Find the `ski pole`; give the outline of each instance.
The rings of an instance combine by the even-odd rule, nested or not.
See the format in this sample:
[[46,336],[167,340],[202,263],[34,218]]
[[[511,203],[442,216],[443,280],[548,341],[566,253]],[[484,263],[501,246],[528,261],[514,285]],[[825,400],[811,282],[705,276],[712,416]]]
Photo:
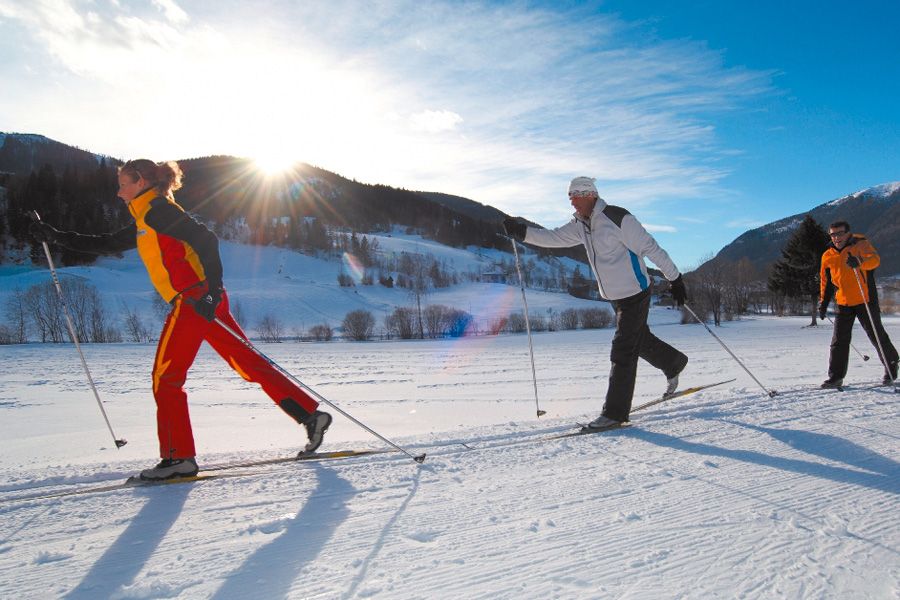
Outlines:
[[[867,298],[866,294],[863,288],[862,282],[858,272],[858,268],[852,268],[861,293],[869,320],[870,326],[872,329],[872,333],[876,340],[880,358],[889,376],[891,375],[890,371],[890,367],[882,346],[881,337],[878,333],[876,326]],[[900,391],[893,378],[891,378],[893,387],[895,392]]]
[[[42,243],[53,281],[63,308],[68,330],[73,343],[79,355],[88,381],[106,424],[117,448],[124,446],[127,442],[124,438],[118,439],[115,435],[109,419],[103,405],[80,346],[78,338],[70,315],[67,306],[61,286],[51,255],[48,243],[44,240]],[[30,216],[35,222],[41,222],[39,214],[35,211],[31,211]]]
[[510,239],[514,252],[516,268],[520,285],[528,340],[535,400],[536,404],[537,417],[543,416],[547,412],[540,409],[538,395],[538,390],[535,365],[532,337],[530,326],[530,320],[525,289],[520,263],[516,240],[510,236]]
[[240,335],[220,319],[215,317],[214,321],[249,349],[313,396],[319,401],[326,404],[363,429],[411,458],[418,463],[423,463],[426,457],[425,453],[415,456],[403,448],[378,433],[327,399],[297,378],[253,345],[249,340]]
[[[863,360],[866,361],[870,360],[869,356],[864,354],[857,349],[851,342],[850,345],[857,354],[860,355]],[[829,317],[826,314],[826,318],[834,325],[834,321]]]
[[689,306],[686,302],[683,306],[694,318],[696,320],[703,325],[706,330],[711,334],[728,353],[767,394],[770,398],[776,396],[779,392],[768,390],[752,373],[743,363],[707,325],[707,324],[700,319]]

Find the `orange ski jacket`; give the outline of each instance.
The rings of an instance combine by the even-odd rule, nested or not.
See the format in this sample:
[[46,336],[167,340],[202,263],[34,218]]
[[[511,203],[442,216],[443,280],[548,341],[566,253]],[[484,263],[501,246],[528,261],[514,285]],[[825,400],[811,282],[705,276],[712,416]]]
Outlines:
[[86,235],[73,232],[60,232],[58,243],[73,250],[103,253],[116,253],[137,248],[153,285],[166,302],[170,302],[183,291],[201,286],[205,280],[210,289],[222,289],[222,267],[217,238],[208,228],[194,219],[177,204],[174,199],[161,196],[154,190],[150,189],[140,194],[127,205],[136,222],[114,233],[99,235]]
[[[837,304],[847,306],[856,306],[876,299],[874,270],[880,265],[880,257],[866,237],[860,234],[852,234],[846,245],[839,251],[833,244],[822,254],[820,272],[820,301],[827,305],[833,296]],[[855,270],[859,276],[859,283],[853,269],[848,266],[847,259],[851,254],[860,261],[859,267]]]

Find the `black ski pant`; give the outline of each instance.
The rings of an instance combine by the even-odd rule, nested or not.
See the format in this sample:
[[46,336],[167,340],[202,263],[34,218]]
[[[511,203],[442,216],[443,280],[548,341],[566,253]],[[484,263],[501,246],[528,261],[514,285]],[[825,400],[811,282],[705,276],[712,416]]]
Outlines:
[[665,373],[667,378],[677,375],[688,362],[687,356],[656,337],[650,330],[647,324],[651,295],[649,288],[636,295],[612,302],[616,317],[616,331],[612,341],[609,385],[602,414],[609,418],[621,421],[628,420],[631,408],[636,376],[638,359],[642,358]]
[[881,321],[880,308],[876,299],[868,304],[874,323],[874,328],[870,322],[865,303],[852,306],[838,305],[834,324],[833,335],[830,348],[830,357],[828,374],[830,379],[843,379],[847,372],[852,329],[854,323],[857,318],[877,352],[879,339],[888,363],[884,368],[896,377],[896,364],[898,360],[898,353],[885,331]]

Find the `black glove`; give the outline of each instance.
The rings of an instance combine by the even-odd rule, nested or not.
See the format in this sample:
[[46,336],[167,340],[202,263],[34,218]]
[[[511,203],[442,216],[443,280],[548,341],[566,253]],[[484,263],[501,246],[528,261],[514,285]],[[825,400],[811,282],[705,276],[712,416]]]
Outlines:
[[687,291],[681,275],[679,275],[674,281],[670,282],[671,292],[674,300],[677,306],[683,306],[687,300]]
[[215,318],[215,312],[217,307],[220,303],[222,298],[222,291],[221,284],[211,285],[205,294],[199,298],[193,301],[194,308],[195,312],[206,320],[212,322]]
[[51,244],[56,242],[59,237],[60,232],[51,226],[41,221],[34,221],[29,227],[29,233],[33,239],[40,243],[46,242]]
[[526,235],[527,230],[527,226],[515,219],[511,218],[506,218],[503,222],[503,226],[506,233],[511,237],[519,241],[523,241]]
[[846,264],[852,269],[858,269],[861,263],[858,257],[848,253]]
[[828,302],[821,302],[818,307],[818,314],[821,321],[826,319],[827,310],[828,306]]

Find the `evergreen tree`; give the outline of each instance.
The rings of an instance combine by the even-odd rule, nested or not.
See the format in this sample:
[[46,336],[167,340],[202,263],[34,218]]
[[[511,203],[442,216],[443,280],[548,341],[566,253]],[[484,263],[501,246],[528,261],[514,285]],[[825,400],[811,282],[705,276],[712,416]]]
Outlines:
[[771,291],[795,298],[809,298],[811,302],[811,325],[816,325],[816,311],[820,287],[819,274],[821,257],[830,242],[827,232],[809,214],[804,219],[784,247],[781,259],[775,263],[768,281],[768,286]]

